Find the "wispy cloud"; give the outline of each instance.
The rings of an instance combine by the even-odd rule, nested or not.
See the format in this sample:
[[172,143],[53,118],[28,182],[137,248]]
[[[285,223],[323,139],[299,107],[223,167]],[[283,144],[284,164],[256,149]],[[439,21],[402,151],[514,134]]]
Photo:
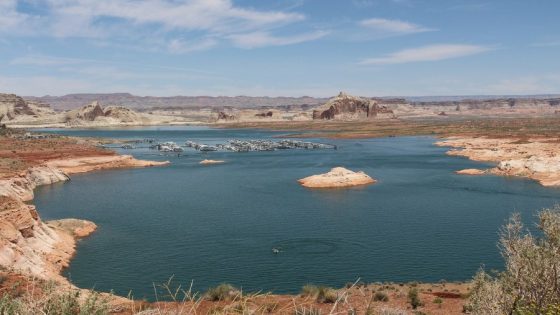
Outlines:
[[26,0],[0,0],[0,37],[19,36],[45,36],[61,38],[84,38],[110,40],[121,42],[132,38],[136,42],[146,42],[146,48],[163,38],[168,44],[163,46],[173,53],[184,53],[211,48],[221,41],[227,41],[230,35],[258,32],[270,32],[274,29],[305,20],[306,16],[298,12],[271,10],[259,10],[234,4],[232,0],[186,0],[182,1],[170,0],[40,0],[26,1],[26,5],[37,9],[24,12],[18,11],[18,3]]
[[388,35],[397,35],[417,33],[432,31],[436,30],[431,28],[404,21],[392,19],[374,18],[359,21],[359,25],[373,31]]
[[267,32],[255,32],[243,34],[236,34],[229,37],[235,45],[244,48],[254,48],[266,46],[277,46],[290,45],[319,39],[329,34],[329,32],[321,30],[319,31],[289,36],[275,36]]
[[433,45],[401,50],[382,57],[364,59],[360,64],[365,65],[377,65],[398,64],[415,62],[434,61],[455,58],[477,54],[491,50],[490,47],[475,45],[453,44],[439,44]]

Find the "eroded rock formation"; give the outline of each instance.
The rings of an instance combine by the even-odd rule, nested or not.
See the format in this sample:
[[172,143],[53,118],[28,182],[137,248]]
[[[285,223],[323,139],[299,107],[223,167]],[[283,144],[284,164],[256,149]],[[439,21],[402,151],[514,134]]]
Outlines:
[[341,92],[340,94],[315,110],[313,112],[313,119],[323,119],[328,120],[337,119],[362,119],[373,118],[382,113],[387,114],[391,114],[394,112],[385,106],[379,106],[376,101],[353,96]]
[[24,116],[37,117],[45,115],[54,115],[55,113],[48,105],[37,102],[27,101],[20,97],[14,94],[6,94],[0,93],[0,117],[3,117],[4,122],[16,119],[19,116]]

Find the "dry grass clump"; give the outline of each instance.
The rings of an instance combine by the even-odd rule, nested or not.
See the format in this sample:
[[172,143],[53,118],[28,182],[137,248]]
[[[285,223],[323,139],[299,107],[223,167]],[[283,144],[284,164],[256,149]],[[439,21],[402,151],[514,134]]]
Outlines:
[[545,209],[538,214],[538,228],[543,236],[537,237],[524,228],[519,214],[513,214],[501,231],[500,244],[501,252],[506,264],[505,271],[493,276],[487,274],[484,270],[480,270],[474,278],[472,291],[469,303],[465,307],[465,311],[469,311],[475,314],[560,314],[560,206],[556,206],[552,209]]

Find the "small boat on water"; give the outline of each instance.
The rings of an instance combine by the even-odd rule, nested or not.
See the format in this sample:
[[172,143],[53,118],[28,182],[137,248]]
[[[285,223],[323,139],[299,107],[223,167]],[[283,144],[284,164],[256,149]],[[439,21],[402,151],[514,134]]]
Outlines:
[[280,253],[280,249],[276,248],[272,248],[272,252],[273,254],[277,254]]
[[213,151],[217,151],[217,148],[213,146],[205,145],[201,145],[199,148],[200,151],[205,152]]

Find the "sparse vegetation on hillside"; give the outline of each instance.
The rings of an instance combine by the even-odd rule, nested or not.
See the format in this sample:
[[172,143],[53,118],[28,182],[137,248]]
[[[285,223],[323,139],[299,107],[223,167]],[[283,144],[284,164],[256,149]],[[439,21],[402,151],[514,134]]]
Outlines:
[[93,291],[75,290],[67,290],[59,288],[54,282],[46,282],[32,281],[25,290],[16,290],[16,288],[10,292],[4,292],[0,297],[0,314],[7,315],[34,315],[38,314],[53,315],[102,315],[109,314],[109,301],[98,293]]
[[491,276],[483,270],[479,271],[475,277],[469,303],[465,308],[475,314],[560,314],[560,205],[552,209],[544,210],[538,214],[538,221],[539,236],[535,236],[525,229],[519,214],[514,214],[502,229],[500,240],[500,248],[505,261],[505,270],[495,276]]

